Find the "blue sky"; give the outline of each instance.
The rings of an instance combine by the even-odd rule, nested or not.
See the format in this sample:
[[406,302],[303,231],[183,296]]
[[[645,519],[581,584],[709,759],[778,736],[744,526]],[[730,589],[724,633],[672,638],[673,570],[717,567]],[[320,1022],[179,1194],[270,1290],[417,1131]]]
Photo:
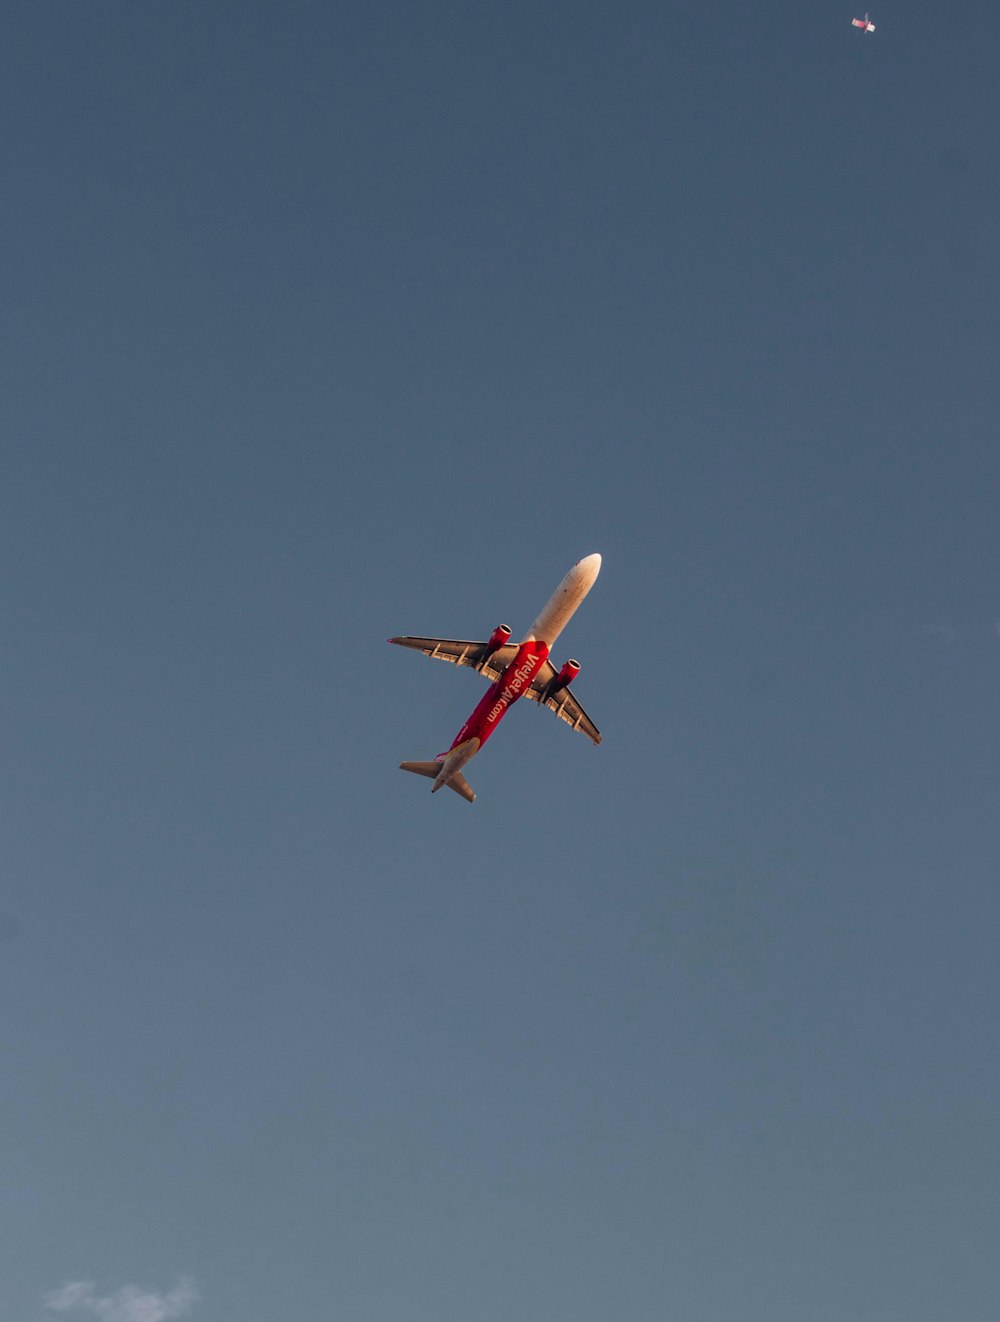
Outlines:
[[[55,5],[8,12],[0,45],[3,165],[0,396],[3,738],[0,1320],[458,1322],[719,1322],[993,1322],[1000,1308],[997,1103],[1000,589],[998,578],[998,14],[985,6],[889,5],[868,38],[837,5],[409,5]],[[538,710],[517,708],[470,771],[474,808],[395,769],[446,747],[481,693],[478,678],[384,646],[390,633],[486,637],[500,619],[523,631],[568,566],[597,549],[605,568],[558,650],[581,659],[580,696],[606,736],[598,750]]]

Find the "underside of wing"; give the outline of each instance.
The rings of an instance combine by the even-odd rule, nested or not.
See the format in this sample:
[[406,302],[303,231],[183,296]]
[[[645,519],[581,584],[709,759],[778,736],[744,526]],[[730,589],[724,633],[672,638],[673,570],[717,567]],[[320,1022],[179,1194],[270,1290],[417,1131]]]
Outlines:
[[568,686],[562,688],[550,696],[544,696],[547,689],[558,673],[550,662],[546,661],[540,669],[531,687],[525,695],[529,700],[540,703],[549,709],[561,720],[583,733],[596,744],[601,743],[601,734],[582,706],[577,700]]
[[441,639],[411,636],[402,636],[389,639],[390,643],[416,650],[433,659],[438,659],[455,665],[473,668],[491,682],[499,678],[516,655],[517,649],[515,645],[505,645],[488,654],[488,643],[483,641]]

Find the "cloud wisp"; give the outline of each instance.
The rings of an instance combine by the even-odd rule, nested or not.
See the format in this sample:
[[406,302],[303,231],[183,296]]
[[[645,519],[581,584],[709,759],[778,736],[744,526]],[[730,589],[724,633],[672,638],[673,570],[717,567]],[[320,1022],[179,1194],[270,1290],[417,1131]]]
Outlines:
[[44,1299],[45,1308],[53,1313],[87,1315],[98,1319],[102,1322],[164,1322],[186,1316],[199,1300],[199,1294],[192,1280],[182,1278],[172,1289],[165,1293],[143,1289],[131,1284],[125,1284],[111,1294],[99,1294],[94,1282],[80,1281],[70,1282],[47,1294]]

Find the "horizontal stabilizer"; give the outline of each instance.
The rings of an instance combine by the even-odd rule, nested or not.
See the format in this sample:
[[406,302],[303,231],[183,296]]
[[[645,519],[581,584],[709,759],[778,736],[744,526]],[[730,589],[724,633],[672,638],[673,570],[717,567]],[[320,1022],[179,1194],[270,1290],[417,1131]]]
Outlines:
[[458,793],[462,797],[467,801],[471,803],[475,801],[476,795],[472,790],[464,776],[461,772],[457,772],[452,776],[448,782],[448,786]]
[[[433,761],[417,762],[401,762],[400,769],[433,779],[437,778],[442,769],[442,761]],[[476,797],[464,776],[461,772],[455,772],[446,783],[451,788],[468,802],[473,803]]]

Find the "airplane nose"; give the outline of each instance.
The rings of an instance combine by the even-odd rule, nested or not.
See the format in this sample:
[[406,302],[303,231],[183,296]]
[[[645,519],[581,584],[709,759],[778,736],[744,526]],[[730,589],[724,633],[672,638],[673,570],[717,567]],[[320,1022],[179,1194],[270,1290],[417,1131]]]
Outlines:
[[598,553],[593,553],[578,562],[580,568],[585,570],[595,578],[601,569],[602,563],[602,556]]

